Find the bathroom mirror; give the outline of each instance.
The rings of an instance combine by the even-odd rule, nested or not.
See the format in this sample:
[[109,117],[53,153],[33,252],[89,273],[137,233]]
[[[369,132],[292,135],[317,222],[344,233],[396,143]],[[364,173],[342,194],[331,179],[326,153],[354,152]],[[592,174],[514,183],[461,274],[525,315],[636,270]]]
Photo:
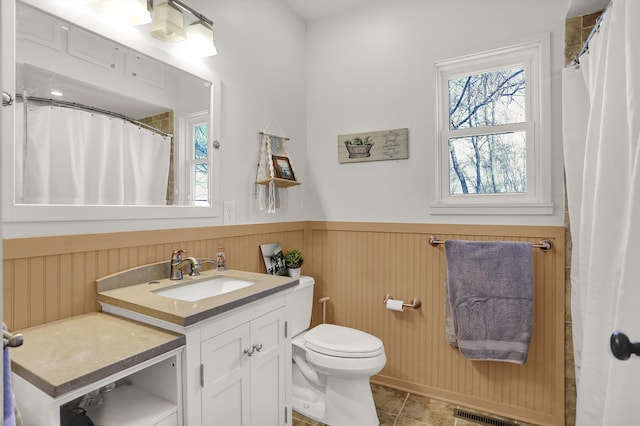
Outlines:
[[190,194],[189,170],[184,169],[189,153],[189,144],[199,144],[209,151],[212,98],[212,84],[204,79],[143,54],[136,50],[66,20],[20,2],[16,2],[16,88],[14,166],[14,188],[13,197],[15,205],[116,206],[211,206],[210,182],[206,183],[205,200],[196,201]]

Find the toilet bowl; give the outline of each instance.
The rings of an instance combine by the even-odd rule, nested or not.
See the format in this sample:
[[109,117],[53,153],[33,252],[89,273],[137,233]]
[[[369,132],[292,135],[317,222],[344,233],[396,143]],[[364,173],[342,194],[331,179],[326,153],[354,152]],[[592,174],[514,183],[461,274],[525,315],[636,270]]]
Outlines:
[[382,340],[362,331],[347,327],[329,324],[322,324],[308,330],[310,322],[314,280],[309,277],[300,277],[300,283],[293,292],[294,315],[291,322],[294,335],[292,342],[293,409],[310,418],[332,426],[360,425],[365,426],[379,424],[369,381],[370,377],[382,370],[386,363],[386,357]]

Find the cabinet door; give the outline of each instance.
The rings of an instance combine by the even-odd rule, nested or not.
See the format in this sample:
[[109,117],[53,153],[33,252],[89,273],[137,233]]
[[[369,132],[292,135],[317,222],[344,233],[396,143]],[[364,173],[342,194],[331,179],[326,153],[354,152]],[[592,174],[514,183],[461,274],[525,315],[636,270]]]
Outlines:
[[75,26],[71,25],[68,32],[68,45],[67,47],[69,55],[82,59],[88,62],[106,69],[121,73],[124,68],[123,50],[126,50],[115,43],[89,32]]
[[154,86],[159,88],[164,89],[166,85],[166,69],[165,65],[143,55],[138,54],[130,51],[125,60],[126,68],[126,72],[128,76],[137,80]]
[[202,425],[245,426],[250,426],[249,403],[249,382],[250,378],[249,357],[244,354],[244,350],[250,348],[250,324],[244,324],[211,338],[201,343],[201,357],[203,369],[202,408]]
[[[29,13],[18,7],[17,12],[16,39],[28,40],[61,52],[64,48],[64,37],[63,22],[45,13],[35,10]],[[20,50],[25,49],[22,46]]]
[[285,366],[286,342],[284,334],[285,310],[279,309],[256,319],[251,322],[251,344],[256,350],[251,357],[251,410],[252,426],[276,426],[285,424]]

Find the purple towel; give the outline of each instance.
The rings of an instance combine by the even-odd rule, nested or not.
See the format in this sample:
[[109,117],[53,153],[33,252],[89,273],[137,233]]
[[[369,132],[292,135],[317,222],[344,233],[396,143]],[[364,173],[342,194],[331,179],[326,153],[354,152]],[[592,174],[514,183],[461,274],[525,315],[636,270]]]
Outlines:
[[457,346],[464,357],[472,359],[501,361],[522,364],[526,362],[531,335],[533,314],[533,287],[532,248],[530,243],[514,242],[480,242],[453,240],[446,240],[445,245],[447,272],[447,281],[445,287],[445,320],[447,340],[452,346]]
[[[11,367],[8,347],[3,345],[3,410],[4,426],[15,426],[16,422],[15,417],[13,395],[13,391],[11,381]],[[6,326],[3,325],[3,329],[6,330]]]

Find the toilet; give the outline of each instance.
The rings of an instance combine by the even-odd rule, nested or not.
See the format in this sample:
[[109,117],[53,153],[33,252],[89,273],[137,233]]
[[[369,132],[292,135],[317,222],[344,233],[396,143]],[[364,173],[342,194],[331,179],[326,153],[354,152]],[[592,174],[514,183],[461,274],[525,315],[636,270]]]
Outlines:
[[379,338],[356,329],[330,324],[321,324],[309,330],[312,312],[314,279],[303,275],[299,280],[299,284],[292,293],[291,325],[292,329],[292,369],[293,387],[292,391],[293,409],[309,418],[333,426],[348,426],[357,425],[366,426],[379,424],[369,381],[371,376],[380,372],[386,363],[386,358],[383,343]]

